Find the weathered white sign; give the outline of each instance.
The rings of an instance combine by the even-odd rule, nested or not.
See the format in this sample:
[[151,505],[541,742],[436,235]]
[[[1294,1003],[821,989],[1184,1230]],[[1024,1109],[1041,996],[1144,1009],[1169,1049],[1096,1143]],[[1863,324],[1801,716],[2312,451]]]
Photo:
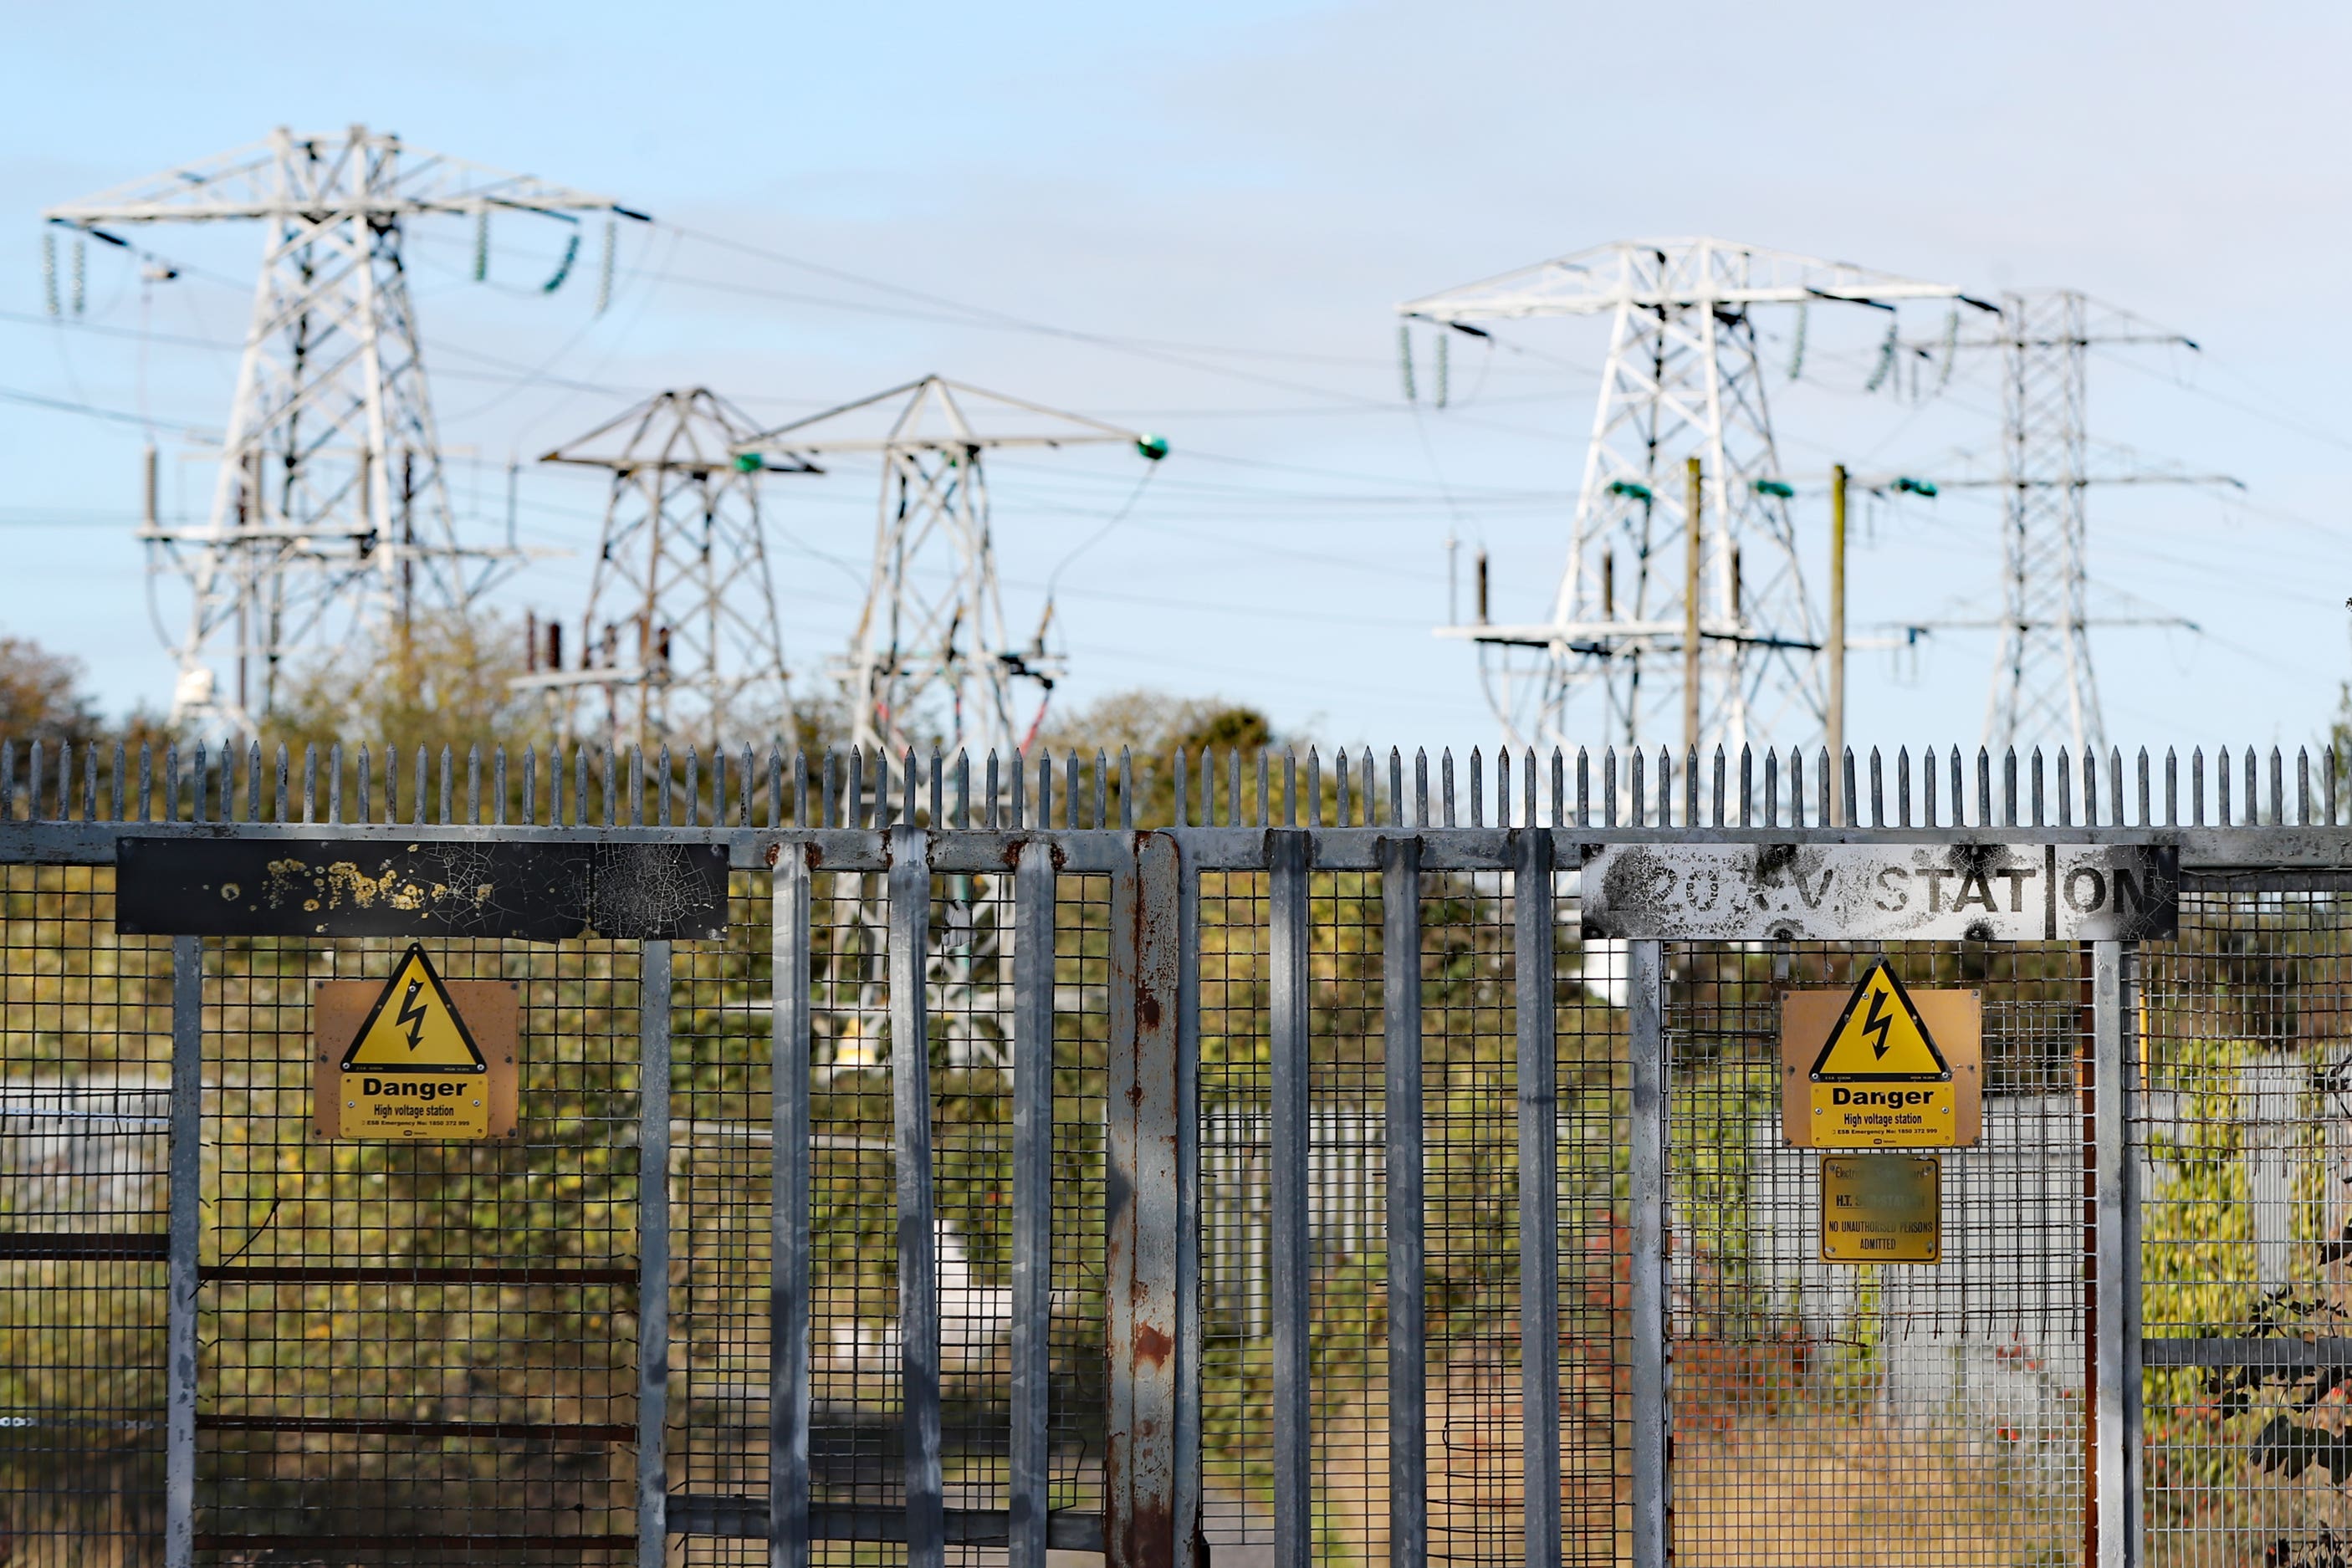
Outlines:
[[1606,938],[1690,940],[1941,940],[2015,941],[2161,939],[2175,935],[2178,920],[2178,851],[2161,846],[2029,843],[1854,844],[1717,843],[1714,844],[1605,844],[1587,847],[1580,880],[1583,934]]

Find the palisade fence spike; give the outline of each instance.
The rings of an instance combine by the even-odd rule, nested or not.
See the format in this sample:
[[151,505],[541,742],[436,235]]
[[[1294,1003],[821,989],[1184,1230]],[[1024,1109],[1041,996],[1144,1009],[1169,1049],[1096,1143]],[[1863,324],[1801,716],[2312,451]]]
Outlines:
[[[2136,771],[2138,822],[2141,827],[2151,826],[2151,765],[2147,748],[2144,746],[2138,749]],[[2119,823],[2122,815],[2118,812]]]
[[2019,825],[2020,783],[2019,758],[2014,745],[2006,747],[2002,762],[2000,825],[2012,826]]
[[152,743],[142,741],[140,749],[135,820],[142,823],[154,821],[152,794],[153,772]]
[[2324,752],[2323,764],[2323,794],[2326,825],[2338,826],[2337,779],[2338,771],[2337,759],[2338,748],[2332,737]]
[[2125,785],[2120,747],[2111,747],[2107,768],[2109,789],[2110,817],[2114,825],[2122,826],[2126,824],[2125,807]]
[[1743,743],[1738,756],[1738,825],[1744,828],[1753,825],[1755,784],[1752,744]]
[[[2244,748],[2245,792],[2241,814],[2243,825],[2259,827],[2263,822],[2262,800],[2259,789],[2259,765],[2256,747],[2250,746]],[[2277,802],[2273,792],[2273,806]]]
[[410,826],[423,826],[426,820],[426,807],[429,795],[429,765],[427,747],[421,743],[411,747],[411,765],[408,775]]
[[2275,745],[2271,748],[2269,759],[2269,800],[2268,824],[2273,826],[2279,826],[2284,823],[2284,773],[2283,755],[2281,748]]
[[1171,770],[1173,826],[1180,829],[1192,825],[1190,821],[1192,803],[1190,793],[1192,776],[1186,747],[1178,744],[1171,752]]
[[2101,779],[2100,766],[2094,748],[2085,747],[2083,762],[2083,797],[2084,827],[2099,826],[2099,799]]
[[1898,747],[1895,762],[1896,781],[1895,795],[1899,827],[1912,827],[1911,762],[1907,746]]
[[98,816],[98,743],[93,742],[83,748],[83,818],[85,821],[96,821]]
[[1791,827],[1801,828],[1807,826],[1807,803],[1803,748],[1792,746],[1789,752],[1786,765],[1790,800],[1790,820]]
[[[2069,749],[2062,745],[2057,748],[2055,760],[2058,826],[2071,826],[2073,797]],[[2036,775],[2038,783],[2041,771],[2039,748],[2036,750]],[[2037,814],[2037,826],[2042,824]]]
[[971,759],[967,747],[960,747],[956,755],[953,772],[952,826],[968,830],[973,826],[971,810]]
[[1010,758],[1009,828],[1016,831],[1025,827],[1026,780],[1027,772],[1025,758],[1017,749]]
[[1482,748],[1473,746],[1468,756],[1467,793],[1469,807],[1470,825],[1474,828],[1484,826],[1485,803]]
[[1440,825],[1446,827],[1455,826],[1454,776],[1454,758],[1450,747],[1442,749],[1440,756],[1440,772],[1439,793]]
[[119,739],[114,745],[112,761],[111,795],[110,819],[119,822],[126,820],[128,757],[126,745]]
[[2312,797],[2308,747],[2305,747],[2298,749],[2296,770],[2296,825],[2307,827],[2313,825]]
[[1248,824],[1263,829],[1273,825],[1273,810],[1270,788],[1270,753],[1268,747],[1262,746],[1255,749],[1255,798],[1254,820]]
[[1780,768],[1778,749],[1769,747],[1764,750],[1762,785],[1762,824],[1768,828],[1779,826]]
[[[924,781],[919,754],[911,747],[907,750],[902,781],[903,825],[909,827],[920,825],[921,799]],[[937,751],[929,778],[933,825],[938,825],[936,808],[939,803],[939,771],[936,766]]]
[[1374,753],[1370,746],[1364,746],[1361,751],[1358,774],[1360,803],[1358,809],[1360,825],[1366,828],[1380,826],[1380,794]]
[[[1120,811],[1122,829],[1132,831],[1137,825],[1137,808],[1139,798],[1136,769],[1130,748],[1123,747],[1119,766]],[[1150,763],[1146,758],[1142,776],[1148,788]]]
[[1581,746],[1578,749],[1576,765],[1575,822],[1580,827],[1591,826],[1591,759],[1589,748]]
[[16,809],[16,741],[12,737],[0,741],[0,821],[15,821]]
[[1307,757],[1306,772],[1307,825],[1313,829],[1320,829],[1322,825],[1319,748],[1310,745]]
[[1001,765],[997,750],[992,747],[986,757],[983,772],[984,798],[983,820],[986,828],[995,830],[1007,825],[1000,820],[1000,790]]
[[[682,791],[685,811],[685,825],[690,828],[703,825],[703,800],[700,788],[698,747],[690,744],[686,754]],[[714,827],[724,825],[723,799],[715,789],[709,804],[708,821]],[[711,768],[715,784],[723,769],[723,752],[714,747]]]
[[1541,825],[1539,811],[1539,793],[1538,752],[1531,745],[1523,752],[1521,786],[1522,819],[1525,826],[1533,827]]
[[1498,747],[1496,760],[1496,827],[1506,830],[1512,826],[1511,810],[1512,755],[1507,746]]
[[1335,825],[1341,828],[1352,827],[1351,815],[1352,802],[1349,789],[1350,758],[1345,745],[1335,749],[1334,774]]
[[1711,772],[1711,825],[1719,828],[1727,825],[1727,761],[1725,748],[1719,742],[1714,749]]
[[44,821],[43,798],[47,749],[44,742],[37,738],[31,742],[28,753],[26,775],[27,803],[26,821]]
[[1602,826],[1615,829],[1619,824],[1617,789],[1617,756],[1613,745],[1604,749],[1601,767],[1602,792]]
[[1672,752],[1663,745],[1659,747],[1656,785],[1656,821],[1661,828],[1673,826],[1674,772]]
[[[398,821],[396,746],[387,744],[384,749],[380,775],[384,797],[383,823],[394,823]],[[363,820],[373,821],[362,812]]]
[[2204,760],[2202,747],[2192,748],[2189,764],[2190,795],[2190,826],[2203,826],[2205,812]]
[[189,821],[200,823],[206,821],[206,799],[209,772],[207,750],[205,743],[200,739],[194,745],[190,759],[191,787]]
[[1932,829],[1938,826],[1937,757],[1936,747],[1929,746],[1924,749],[1921,760],[1921,780],[1922,826]]
[[1094,766],[1092,814],[1089,826],[1098,830],[1110,826],[1108,807],[1109,768],[1106,752],[1098,748],[1096,754]]
[[1561,828],[1568,825],[1570,809],[1566,783],[1566,761],[1564,749],[1557,745],[1551,748],[1550,758],[1551,827]]
[[[176,743],[167,743],[163,761],[163,782],[164,788],[162,814],[156,820],[167,822],[175,822],[181,820],[181,775],[179,748]],[[13,766],[7,770],[13,781]]]
[[1639,746],[1632,746],[1628,751],[1628,791],[1630,801],[1630,825],[1639,828],[1644,825],[1644,805],[1646,793],[1645,754]]
[[1063,805],[1065,828],[1074,830],[1084,826],[1082,796],[1083,774],[1079,754],[1074,750],[1065,755],[1063,766]]
[[2217,747],[2213,771],[2215,789],[2215,821],[2218,826],[2227,827],[2231,825],[2231,781],[2229,747]]
[[1052,818],[1054,771],[1053,760],[1049,748],[1041,748],[1037,764],[1037,789],[1035,826],[1041,830],[1050,830],[1053,824]]
[[841,803],[841,825],[854,830],[865,827],[865,786],[866,749],[861,746],[852,746],[847,750]]
[[[772,740],[767,754],[766,780],[766,825],[772,830],[780,830],[786,825],[785,757],[780,736]],[[792,752],[793,789],[791,826],[801,829],[808,828],[804,805],[803,751],[796,746]],[[745,789],[750,789],[751,767],[747,762]],[[747,817],[751,807],[747,796],[746,808]]]
[[[1389,793],[1390,822],[1392,827],[1403,828],[1406,819],[1406,794],[1403,784],[1402,747],[1391,747],[1390,760],[1390,789]],[[1422,771],[1425,774],[1425,765]]]

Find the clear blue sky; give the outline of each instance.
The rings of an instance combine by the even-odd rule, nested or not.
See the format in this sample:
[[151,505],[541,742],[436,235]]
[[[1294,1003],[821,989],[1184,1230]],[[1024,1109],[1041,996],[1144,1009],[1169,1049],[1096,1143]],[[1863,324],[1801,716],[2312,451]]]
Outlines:
[[[84,326],[40,319],[39,208],[266,134],[363,121],[426,146],[609,193],[674,225],[1080,334],[1019,331],[667,232],[635,244],[614,310],[592,319],[587,282],[541,296],[554,242],[505,226],[489,287],[468,282],[469,233],[420,233],[412,246],[445,439],[480,463],[457,489],[495,512],[503,463],[588,428],[646,389],[703,382],[779,420],[933,371],[1167,434],[1176,450],[1133,514],[1062,579],[1073,701],[1138,684],[1257,701],[1291,730],[1332,741],[1491,741],[1468,651],[1427,635],[1444,612],[1447,533],[1493,551],[1498,615],[1538,615],[1559,567],[1602,340],[1600,322],[1546,323],[1454,362],[1458,408],[1408,410],[1396,390],[1394,301],[1616,236],[1708,232],[1969,287],[2071,285],[2189,333],[2206,353],[2113,351],[2093,361],[2093,432],[2148,461],[2242,476],[2247,493],[2142,487],[2092,497],[2096,612],[2194,618],[2205,632],[2113,629],[2095,643],[2111,737],[2123,743],[2300,740],[2328,721],[2347,664],[2347,321],[2323,293],[2340,263],[2347,209],[2336,74],[2351,28],[2330,8],[2057,7],[1757,6],[1247,5],[320,8],[298,26],[281,6],[20,8],[1,146],[0,391],[152,414],[165,435],[165,496],[200,512],[209,476],[171,437],[225,419],[235,355],[194,343],[241,335],[257,235],[156,232],[148,243],[204,272],[142,294],[120,256],[93,246]],[[169,696],[131,528],[142,430],[0,398],[0,626],[81,657],[110,706]],[[1990,464],[2000,400],[1988,366],[1924,409],[1860,394],[1871,327],[1822,324],[1808,379],[1779,402],[1785,465],[1801,483],[1832,461],[1928,473]],[[1990,502],[1961,494],[1868,518],[1854,588],[1857,624],[1987,613],[1998,564]],[[812,675],[845,641],[869,540],[873,477],[851,471],[772,493],[791,656]],[[1126,497],[1133,459],[1066,454],[1000,464],[993,479],[1010,621],[1032,623],[1043,579]],[[1986,632],[1948,632],[1905,660],[1860,659],[1852,733],[1862,741],[1975,739],[1992,647]],[[522,489],[528,543],[585,551],[600,497],[586,478],[531,471]],[[574,614],[585,571],[578,558],[539,566],[507,601]],[[1820,572],[1822,503],[1802,498],[1810,569]]]

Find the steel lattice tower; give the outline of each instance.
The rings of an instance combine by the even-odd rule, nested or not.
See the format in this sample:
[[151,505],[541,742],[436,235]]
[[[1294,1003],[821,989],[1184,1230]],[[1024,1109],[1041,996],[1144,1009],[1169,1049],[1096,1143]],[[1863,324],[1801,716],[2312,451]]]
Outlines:
[[1821,626],[1807,594],[1757,351],[1755,308],[1829,300],[1893,307],[1899,301],[1961,298],[1958,288],[1717,239],[1698,238],[1610,243],[1398,307],[1402,316],[1438,323],[1608,314],[1613,324],[1565,567],[1545,621],[1444,627],[1439,634],[1477,642],[1487,695],[1512,744],[1576,745],[1571,706],[1584,688],[1601,689],[1605,738],[1624,745],[1681,738],[1688,513],[1685,460],[1699,458],[1704,477],[1699,519],[1700,741],[1738,744],[1753,735],[1787,739],[1790,720],[1818,726],[1824,708]]
[[547,214],[573,227],[564,270],[578,246],[576,212],[609,211],[637,217],[606,198],[433,153],[355,125],[341,135],[298,136],[281,128],[266,141],[49,210],[50,222],[91,231],[107,225],[251,221],[265,226],[264,253],[208,523],[201,528],[145,528],[152,572],[183,579],[191,598],[186,634],[175,646],[174,722],[215,721],[248,732],[271,706],[280,664],[294,652],[404,625],[412,613],[465,607],[519,558],[516,550],[464,538],[451,509],[402,246],[406,225],[424,215]]
[[1130,444],[1150,459],[1164,455],[1165,444],[1135,432],[931,376],[762,434],[740,450],[766,460],[839,454],[874,454],[882,460],[882,486],[867,594],[847,655],[835,669],[853,716],[855,743],[900,756],[910,747],[940,746],[1012,759],[1033,733],[1062,666],[1044,647],[1044,623],[1026,643],[1015,643],[1003,616],[992,542],[983,455],[992,450],[1113,443]]
[[2001,638],[1988,702],[1984,740],[1995,749],[2066,737],[2075,749],[2105,750],[2104,733],[2090,653],[2084,550],[2086,473],[2085,361],[2090,340],[2087,300],[2077,291],[2051,290],[2003,295],[2000,326],[2004,491]]
[[706,388],[664,391],[540,459],[608,470],[611,485],[575,658],[567,668],[562,628],[552,622],[532,649],[533,673],[516,683],[548,692],[565,732],[572,732],[576,698],[586,690],[602,693],[614,742],[720,744],[740,735],[772,732],[786,716],[788,673],[760,516],[759,476],[763,469],[817,473],[806,461],[782,457],[772,465],[735,452],[758,431],[754,422]]

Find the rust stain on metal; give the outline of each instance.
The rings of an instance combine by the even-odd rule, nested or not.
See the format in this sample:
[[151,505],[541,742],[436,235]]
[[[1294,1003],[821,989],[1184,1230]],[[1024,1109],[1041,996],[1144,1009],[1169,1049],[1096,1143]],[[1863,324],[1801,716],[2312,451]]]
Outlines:
[[1138,1364],[1148,1364],[1155,1367],[1164,1365],[1173,1354],[1174,1346],[1172,1337],[1159,1328],[1147,1324],[1139,1324],[1136,1331],[1131,1359]]

